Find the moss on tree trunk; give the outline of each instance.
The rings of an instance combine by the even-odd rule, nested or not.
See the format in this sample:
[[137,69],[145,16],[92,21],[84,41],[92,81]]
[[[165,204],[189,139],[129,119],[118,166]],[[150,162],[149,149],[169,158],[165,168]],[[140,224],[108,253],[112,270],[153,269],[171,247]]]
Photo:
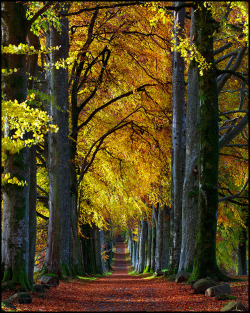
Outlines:
[[200,108],[200,141],[199,164],[199,194],[197,231],[195,247],[195,254],[192,274],[189,280],[192,280],[208,276],[212,277],[216,277],[220,280],[229,280],[226,276],[222,274],[217,265],[216,256],[216,232],[217,220],[218,198],[218,171],[219,151],[218,142],[219,138],[218,121],[218,96],[216,78],[216,72],[214,64],[213,47],[213,34],[216,29],[216,23],[213,19],[210,10],[201,3],[195,14],[195,36],[196,40],[195,42],[197,50],[209,66],[203,70],[203,74],[199,76]]

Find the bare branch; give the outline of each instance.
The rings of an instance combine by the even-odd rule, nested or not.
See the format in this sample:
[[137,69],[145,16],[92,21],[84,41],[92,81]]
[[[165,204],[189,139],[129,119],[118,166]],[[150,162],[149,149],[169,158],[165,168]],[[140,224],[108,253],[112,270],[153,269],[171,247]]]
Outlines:
[[[85,173],[86,173],[90,166],[92,164],[97,153],[100,149],[100,147],[106,137],[111,134],[129,124],[131,124],[131,122],[125,122],[125,120],[138,111],[141,107],[140,105],[139,107],[125,117],[118,123],[112,128],[109,130],[103,135],[93,143],[85,157],[82,164],[81,169],[80,175],[78,181],[78,185],[79,185],[83,178]],[[92,151],[95,146],[96,146],[96,148],[94,154],[93,154],[90,162],[88,164],[87,159]]]
[[222,52],[232,46],[232,42],[229,42],[227,43],[223,46],[215,50],[214,51],[214,56]]
[[220,138],[219,143],[219,149],[222,149],[223,147],[231,142],[246,126],[248,123],[248,114],[246,114],[237,124],[231,131],[225,134]]
[[96,7],[86,8],[84,8],[78,11],[69,13],[62,13],[59,15],[68,16],[75,15],[79,14],[83,12],[87,12],[94,11],[97,9],[108,9],[120,7],[134,5],[140,5],[144,4],[144,1],[136,1],[134,2],[116,3],[117,4],[109,5],[105,5],[101,6],[97,5]]
[[37,184],[37,188],[41,190],[43,192],[48,196],[49,196],[48,192],[46,191],[38,185]]
[[229,200],[233,200],[231,199],[238,198],[240,196],[247,186],[249,181],[249,177],[246,182],[240,191],[234,195],[226,196],[222,198],[221,198],[218,200],[219,202]]
[[190,7],[194,9],[198,8],[197,7],[197,3],[193,2],[191,3],[184,3],[178,6],[164,6],[164,9],[169,10],[178,11],[182,9],[183,8]]
[[[232,75],[233,75],[239,78],[248,85],[248,79],[247,79],[241,74],[232,70],[217,70],[217,75],[226,74],[230,74],[226,80],[228,80],[228,78]],[[224,84],[223,85],[224,87]]]
[[49,217],[47,217],[37,211],[36,210],[36,214],[39,218],[40,217],[45,220],[47,221],[48,219],[49,221]]
[[233,51],[231,52],[230,52],[215,60],[215,64],[217,64],[232,56],[235,56],[237,53],[237,51]]
[[238,54],[234,64],[230,69],[226,68],[225,70],[221,70],[217,69],[217,75],[219,75],[224,74],[218,84],[218,94],[220,93],[227,81],[231,76],[232,75],[234,75],[238,77],[243,81],[246,83],[248,83],[244,76],[237,72],[236,72],[240,65],[247,49],[247,47],[245,46],[241,48]]
[[233,110],[235,111],[231,111],[220,113],[219,116],[222,116],[235,113],[248,113],[248,111],[246,110]]
[[[129,96],[133,94],[135,92],[145,91],[145,87],[150,86],[154,86],[157,84],[146,84],[139,87],[134,90],[132,90],[115,98],[109,101],[103,105],[94,110],[84,122],[77,127],[77,131],[79,131],[83,126],[87,125],[92,118],[101,110],[107,107],[113,103],[119,100]],[[75,134],[74,132],[72,136]]]
[[247,144],[228,144],[224,146],[227,147],[236,147],[241,148],[250,146]]

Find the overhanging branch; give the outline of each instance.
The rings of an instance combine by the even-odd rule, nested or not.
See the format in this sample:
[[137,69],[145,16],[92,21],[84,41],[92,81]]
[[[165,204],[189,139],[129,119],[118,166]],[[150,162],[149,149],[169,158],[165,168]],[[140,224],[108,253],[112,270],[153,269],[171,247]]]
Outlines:
[[134,90],[132,90],[115,98],[109,101],[103,105],[94,110],[85,121],[78,126],[76,131],[74,132],[73,132],[72,136],[74,136],[76,132],[78,132],[83,126],[87,125],[94,116],[101,110],[107,107],[113,103],[119,100],[129,96],[136,92],[138,92],[145,91],[145,87],[150,86],[154,86],[157,84],[146,84],[139,87]]
[[242,188],[239,192],[233,195],[227,196],[224,197],[219,199],[218,201],[220,202],[222,201],[231,200],[235,198],[238,198],[243,192],[246,188],[248,184],[249,180],[249,177],[246,182]]
[[[118,123],[112,128],[109,130],[102,136],[93,143],[85,157],[82,165],[80,175],[78,181],[78,185],[79,185],[83,178],[85,174],[93,162],[95,157],[101,146],[105,138],[116,131],[128,125],[129,124],[131,124],[131,122],[125,122],[126,119],[138,111],[141,107],[140,105],[139,107],[129,114]],[[95,150],[89,163],[87,160],[88,158],[94,148],[95,148]]]

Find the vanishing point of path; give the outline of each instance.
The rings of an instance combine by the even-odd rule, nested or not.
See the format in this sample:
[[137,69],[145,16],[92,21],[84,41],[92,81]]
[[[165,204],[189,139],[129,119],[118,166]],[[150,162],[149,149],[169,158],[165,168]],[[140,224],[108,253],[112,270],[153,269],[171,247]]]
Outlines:
[[[130,264],[126,260],[125,247],[123,242],[117,242],[116,249],[114,271],[112,275],[102,277],[92,281],[87,281],[83,279],[75,279],[70,282],[61,281],[58,287],[47,290],[44,298],[34,296],[31,304],[16,305],[17,309],[32,311],[48,311],[52,312],[65,311],[89,311],[93,312],[130,311],[143,311],[147,312],[162,311],[219,311],[230,300],[224,301],[217,301],[213,298],[204,295],[194,294],[191,288],[183,283],[168,282],[165,278],[146,279],[140,276],[132,276],[127,273],[131,268]],[[236,295],[241,297],[244,293],[244,298],[248,299],[248,284],[245,284]],[[246,306],[248,301],[243,302]]]

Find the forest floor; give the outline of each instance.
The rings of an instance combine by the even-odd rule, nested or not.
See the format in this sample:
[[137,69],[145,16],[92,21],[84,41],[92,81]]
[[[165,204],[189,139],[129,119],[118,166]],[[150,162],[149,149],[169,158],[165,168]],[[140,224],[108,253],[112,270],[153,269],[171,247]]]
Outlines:
[[[60,281],[59,286],[50,288],[45,294],[43,298],[37,294],[31,292],[33,299],[31,304],[15,304],[16,310],[27,311],[51,311],[53,312],[66,311],[149,311],[219,311],[227,303],[233,300],[217,300],[213,297],[206,297],[205,295],[195,294],[190,286],[181,283],[169,282],[163,277],[154,277],[150,274],[131,275],[127,272],[132,272],[125,249],[124,243],[119,242],[116,246],[114,269],[113,275],[98,277],[83,277],[74,279],[69,282]],[[233,295],[237,297],[237,300],[243,304],[248,308],[248,276],[239,276],[247,281],[230,283]],[[7,298],[14,294],[14,292],[2,292],[2,300]]]

